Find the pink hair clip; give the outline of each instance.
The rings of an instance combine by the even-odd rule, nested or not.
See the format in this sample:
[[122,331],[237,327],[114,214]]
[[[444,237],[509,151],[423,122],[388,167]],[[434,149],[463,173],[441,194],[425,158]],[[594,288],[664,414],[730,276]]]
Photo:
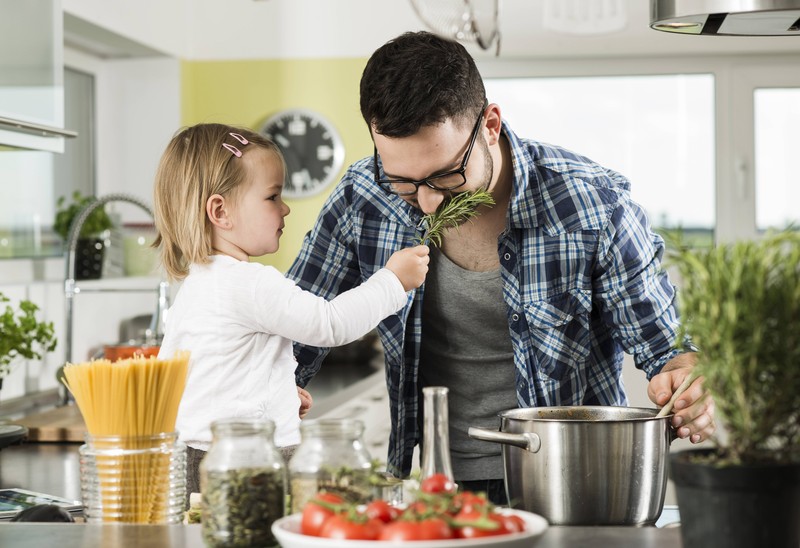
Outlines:
[[[231,152],[236,158],[241,158],[242,152],[236,147],[227,143],[222,143],[222,147]],[[244,146],[250,143],[245,137],[240,134],[232,132],[228,134],[231,136]]]

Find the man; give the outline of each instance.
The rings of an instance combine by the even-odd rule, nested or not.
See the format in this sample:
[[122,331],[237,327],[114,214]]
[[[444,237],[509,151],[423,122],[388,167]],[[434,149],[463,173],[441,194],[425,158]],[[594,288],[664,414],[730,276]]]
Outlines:
[[[361,79],[361,110],[375,144],[375,154],[352,165],[328,200],[288,275],[306,289],[331,297],[358,284],[383,265],[393,251],[413,244],[422,232],[421,215],[434,212],[457,193],[485,189],[494,196],[494,207],[481,206],[472,220],[445,232],[440,250],[432,249],[429,274],[423,287],[414,292],[404,310],[381,323],[378,329],[384,348],[392,422],[388,461],[389,471],[404,477],[411,471],[414,446],[421,441],[421,388],[432,385],[449,387],[450,445],[456,483],[469,490],[486,491],[494,502],[505,503],[500,445],[474,440],[467,435],[469,425],[498,429],[497,413],[510,408],[561,405],[626,405],[621,378],[623,352],[630,353],[649,379],[648,397],[662,407],[693,368],[692,354],[675,350],[678,324],[673,288],[660,265],[664,241],[652,232],[643,209],[630,200],[629,183],[623,176],[569,151],[518,137],[501,117],[500,106],[488,103],[481,77],[465,47],[426,32],[405,33],[378,49],[369,60]],[[680,437],[699,443],[713,433],[713,404],[698,379],[676,402],[673,423]],[[303,387],[319,368],[325,349],[296,346],[298,384]]]

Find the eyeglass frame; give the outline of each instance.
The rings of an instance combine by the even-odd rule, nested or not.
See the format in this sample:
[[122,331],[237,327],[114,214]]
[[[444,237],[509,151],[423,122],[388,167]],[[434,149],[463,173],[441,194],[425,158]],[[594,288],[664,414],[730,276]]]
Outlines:
[[[416,180],[404,178],[388,179],[381,179],[379,176],[377,147],[374,146],[374,154],[373,158],[374,166],[374,174],[375,182],[388,192],[395,195],[402,196],[411,196],[417,194],[419,187],[423,184],[434,190],[442,192],[452,191],[466,184],[467,180],[465,173],[470,156],[477,138],[486,109],[489,101],[485,101],[473,128],[468,146],[463,159],[459,168],[430,176],[420,180]],[[447,188],[438,188],[430,181],[452,175],[459,174],[463,179],[461,183],[455,186]],[[409,184],[413,184],[415,188],[413,192],[409,192],[401,193],[393,190],[393,185],[398,183]]]

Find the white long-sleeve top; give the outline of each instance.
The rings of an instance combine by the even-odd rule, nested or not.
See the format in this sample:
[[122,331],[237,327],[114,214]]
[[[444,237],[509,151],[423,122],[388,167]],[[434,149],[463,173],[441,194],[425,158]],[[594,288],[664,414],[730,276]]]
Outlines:
[[209,265],[193,265],[166,317],[166,330],[158,358],[171,358],[178,349],[191,351],[190,365],[186,388],[179,409],[177,423],[180,439],[190,447],[207,451],[211,441],[210,422],[224,418],[267,418],[275,421],[275,444],[285,446],[299,443],[299,401],[295,381],[296,364],[292,348],[293,341],[316,346],[338,346],[354,341],[376,327],[381,320],[403,307],[407,301],[407,295],[395,273],[383,268],[358,287],[344,293],[329,301],[302,290],[273,267],[240,261],[228,256],[215,255]]

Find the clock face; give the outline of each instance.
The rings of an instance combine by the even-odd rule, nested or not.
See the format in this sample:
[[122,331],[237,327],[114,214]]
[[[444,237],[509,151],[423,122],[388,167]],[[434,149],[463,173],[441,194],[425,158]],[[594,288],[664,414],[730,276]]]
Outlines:
[[344,149],[341,139],[333,126],[319,114],[308,110],[293,109],[282,111],[271,117],[261,126],[260,133],[274,141],[280,149],[286,161],[287,173],[283,194],[287,198],[307,197],[321,192],[336,178],[343,165],[344,157]]

